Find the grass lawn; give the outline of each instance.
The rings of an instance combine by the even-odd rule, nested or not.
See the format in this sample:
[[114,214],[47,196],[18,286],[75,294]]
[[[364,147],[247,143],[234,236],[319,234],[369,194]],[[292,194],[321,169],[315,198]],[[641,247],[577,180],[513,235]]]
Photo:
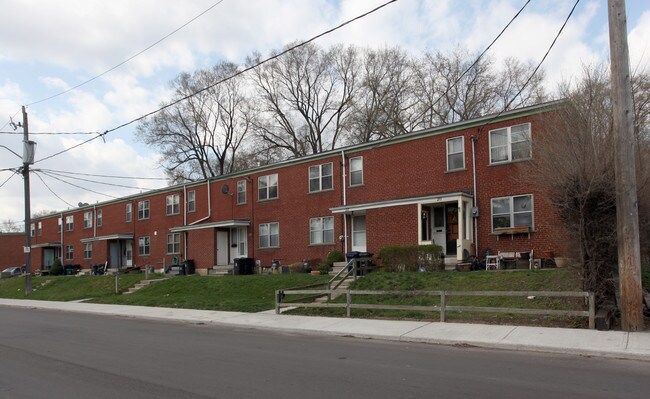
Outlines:
[[[115,276],[33,276],[32,281],[33,293],[29,296],[25,295],[25,277],[17,277],[6,279],[0,279],[0,297],[5,298],[42,300],[59,301],[69,301],[92,298],[111,297],[116,296],[115,291]],[[144,275],[132,274],[119,275],[120,279],[119,288],[123,291],[134,285],[142,279],[144,279]]]

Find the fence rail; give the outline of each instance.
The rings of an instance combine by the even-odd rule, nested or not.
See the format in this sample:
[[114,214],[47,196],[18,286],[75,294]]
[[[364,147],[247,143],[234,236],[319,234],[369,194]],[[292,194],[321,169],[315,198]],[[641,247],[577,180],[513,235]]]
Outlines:
[[[446,322],[446,311],[463,311],[493,313],[506,313],[540,315],[571,316],[581,316],[588,317],[590,330],[595,328],[595,297],[593,292],[578,292],[528,291],[372,291],[350,290],[335,290],[329,289],[317,290],[289,289],[276,291],[275,313],[279,314],[281,308],[292,307],[317,308],[346,308],[346,317],[350,317],[352,309],[410,310],[440,313],[440,322]],[[447,298],[454,296],[468,296],[491,297],[497,296],[514,297],[531,297],[585,298],[588,302],[588,310],[566,310],[544,309],[513,308],[447,305]],[[440,305],[424,306],[373,304],[363,304],[353,303],[351,298],[355,296],[370,295],[419,296],[440,296]],[[324,303],[283,301],[287,295],[308,295],[310,299],[325,296],[329,298],[333,295],[346,294],[346,303]]]

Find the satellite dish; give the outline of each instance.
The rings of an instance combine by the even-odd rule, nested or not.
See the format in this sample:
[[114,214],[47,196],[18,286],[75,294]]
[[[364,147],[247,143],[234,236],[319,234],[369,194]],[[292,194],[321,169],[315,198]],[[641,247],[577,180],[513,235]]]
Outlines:
[[221,190],[223,194],[228,194],[229,192],[229,186],[227,184],[223,184]]

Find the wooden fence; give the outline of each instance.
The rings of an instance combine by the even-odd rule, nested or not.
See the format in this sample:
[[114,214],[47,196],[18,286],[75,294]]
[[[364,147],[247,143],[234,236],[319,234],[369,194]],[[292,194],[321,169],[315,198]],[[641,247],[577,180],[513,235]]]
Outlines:
[[[350,290],[336,290],[326,289],[320,290],[288,289],[276,291],[276,313],[279,314],[281,308],[292,307],[317,308],[346,308],[346,317],[350,317],[352,309],[374,309],[440,312],[440,322],[446,322],[446,311],[455,311],[541,315],[568,316],[581,316],[588,317],[590,330],[595,328],[595,298],[594,293],[588,292],[525,291],[372,291]],[[447,298],[452,296],[505,297],[548,297],[571,298],[585,298],[588,302],[588,310],[567,310],[512,308],[447,305]],[[352,298],[356,295],[432,296],[440,296],[440,305],[422,306],[375,304],[366,304],[352,303]],[[285,300],[286,295],[304,295],[300,300],[311,300],[318,297],[337,295],[346,294],[346,303],[334,303],[302,302]]]

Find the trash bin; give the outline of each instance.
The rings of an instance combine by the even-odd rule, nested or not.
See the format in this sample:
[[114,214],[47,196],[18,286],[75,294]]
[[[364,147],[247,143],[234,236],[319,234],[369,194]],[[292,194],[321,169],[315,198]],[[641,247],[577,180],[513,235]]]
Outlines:
[[183,262],[184,266],[184,270],[186,275],[191,275],[195,274],[195,264],[193,259],[187,259]]
[[253,258],[243,257],[234,259],[233,274],[238,275],[249,275],[254,274],[254,268],[255,264]]

